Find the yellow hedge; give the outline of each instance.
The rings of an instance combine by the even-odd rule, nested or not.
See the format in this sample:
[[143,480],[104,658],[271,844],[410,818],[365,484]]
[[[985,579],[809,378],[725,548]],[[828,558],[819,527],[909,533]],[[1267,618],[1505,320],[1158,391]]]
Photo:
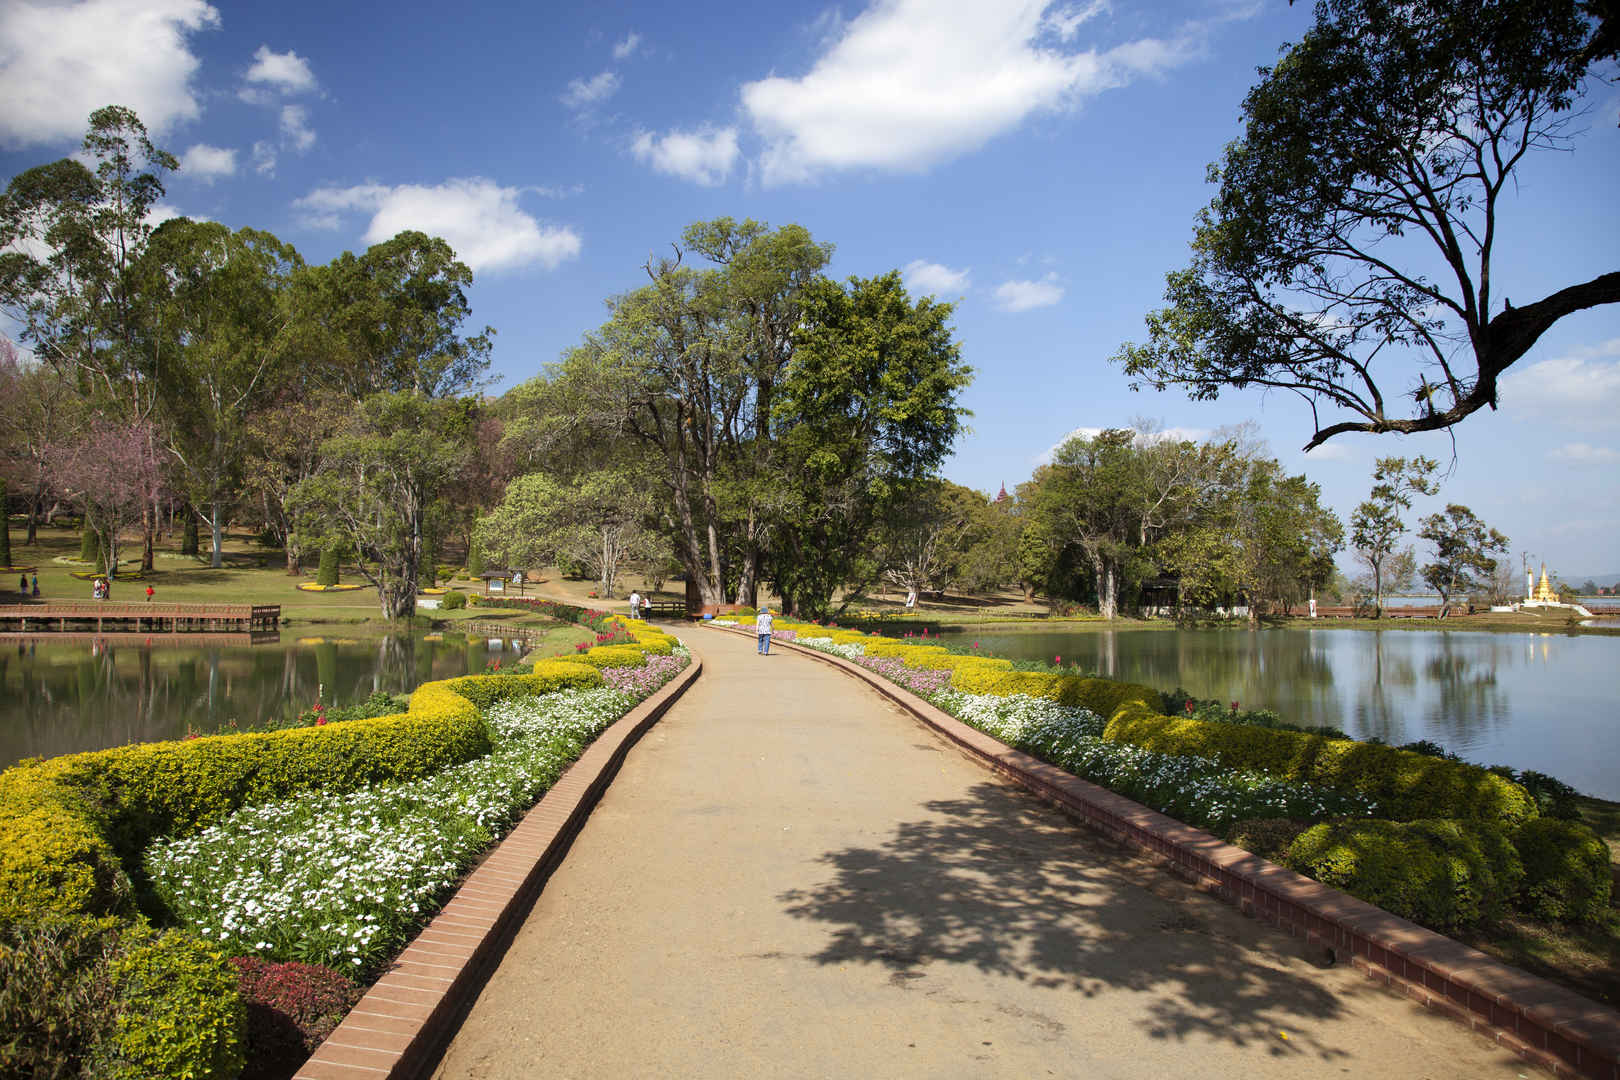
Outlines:
[[580,661],[597,669],[615,667],[638,667],[646,665],[646,654],[639,645],[605,645],[594,647],[569,659]]
[[947,654],[948,650],[941,646],[920,645],[888,639],[874,640],[866,646],[865,655],[875,657],[894,657],[902,659],[909,666],[918,666],[912,659],[927,655]]
[[923,669],[956,671],[965,668],[974,668],[1010,670],[1013,662],[1003,658],[973,655],[953,654],[947,652],[942,654],[929,654],[917,657],[915,666]]
[[1477,819],[1514,825],[1539,816],[1535,802],[1524,788],[1477,766],[1416,753],[1380,744],[1328,738],[1315,734],[1159,715],[1133,705],[1112,715],[1103,738],[1158,752],[1209,758],[1235,769],[1247,768],[1340,791],[1364,794],[1378,800],[1381,815],[1401,822],[1433,818]]

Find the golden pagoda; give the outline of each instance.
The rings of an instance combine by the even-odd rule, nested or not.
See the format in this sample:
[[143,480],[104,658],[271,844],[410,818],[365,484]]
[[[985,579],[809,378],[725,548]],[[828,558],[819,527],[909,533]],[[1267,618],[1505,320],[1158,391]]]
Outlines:
[[1556,604],[1559,600],[1558,595],[1553,591],[1549,580],[1544,561],[1541,567],[1541,575],[1533,596],[1534,600],[1539,603],[1549,603]]

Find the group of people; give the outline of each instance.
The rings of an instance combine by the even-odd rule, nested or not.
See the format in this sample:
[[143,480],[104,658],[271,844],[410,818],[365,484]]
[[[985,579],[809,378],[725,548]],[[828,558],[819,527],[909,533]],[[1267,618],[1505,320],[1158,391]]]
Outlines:
[[650,612],[652,603],[650,598],[642,597],[638,592],[633,590],[628,600],[631,619],[645,619]]
[[30,580],[27,574],[20,575],[19,582],[19,593],[24,596],[31,596],[37,599],[40,595],[37,573],[32,575],[31,593],[30,590]]

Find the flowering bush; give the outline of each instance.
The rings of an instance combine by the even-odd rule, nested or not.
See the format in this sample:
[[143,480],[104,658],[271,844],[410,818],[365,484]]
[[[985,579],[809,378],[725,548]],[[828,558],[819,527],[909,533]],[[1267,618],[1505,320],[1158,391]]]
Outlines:
[[602,672],[606,684],[640,701],[651,695],[687,666],[690,656],[688,651],[683,648],[670,655],[648,655],[646,666],[636,667],[606,668]]
[[901,659],[890,657],[861,656],[851,657],[854,662],[923,697],[930,697],[948,687],[953,673],[947,669],[909,669]]
[[855,659],[865,655],[865,645],[860,643],[841,643],[830,637],[808,637],[798,639],[795,643],[802,646],[850,659]]

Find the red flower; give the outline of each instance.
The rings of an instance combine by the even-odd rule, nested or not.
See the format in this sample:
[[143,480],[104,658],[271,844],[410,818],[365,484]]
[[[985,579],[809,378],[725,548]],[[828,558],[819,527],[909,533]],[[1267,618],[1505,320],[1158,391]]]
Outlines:
[[1190,716],[1194,711],[1194,706],[1192,701],[1188,700],[1185,704],[1185,710]]
[[315,726],[322,726],[329,723],[324,715],[318,715],[315,721]]
[[1054,655],[1054,666],[1061,666],[1062,663],[1060,655]]
[[1232,711],[1237,711],[1239,707],[1239,701],[1231,701],[1230,706]]

